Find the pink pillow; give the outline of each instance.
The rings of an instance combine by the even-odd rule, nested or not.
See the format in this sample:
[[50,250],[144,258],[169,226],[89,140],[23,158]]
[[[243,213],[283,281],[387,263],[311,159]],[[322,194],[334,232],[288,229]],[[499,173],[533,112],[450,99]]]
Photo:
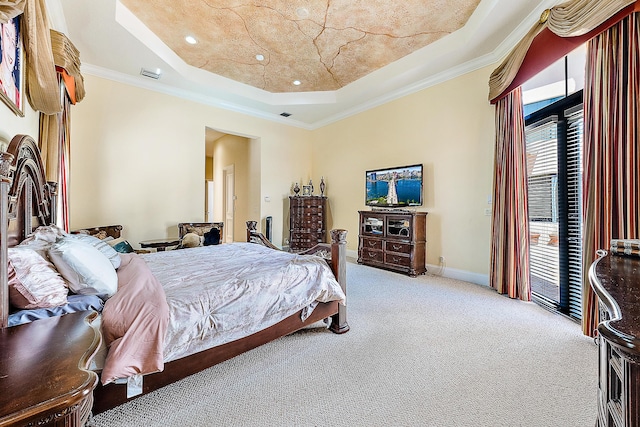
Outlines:
[[24,247],[8,248],[8,261],[9,300],[13,306],[20,309],[47,308],[63,305],[67,303],[68,286],[65,281],[56,270],[53,264],[32,249]]

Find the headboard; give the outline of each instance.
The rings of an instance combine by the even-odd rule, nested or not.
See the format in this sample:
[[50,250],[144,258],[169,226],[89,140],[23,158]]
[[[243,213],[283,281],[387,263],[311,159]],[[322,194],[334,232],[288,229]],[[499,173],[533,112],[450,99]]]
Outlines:
[[0,152],[0,295],[0,328],[7,328],[9,312],[9,302],[7,268],[8,256],[7,249],[20,243],[26,236],[30,234],[40,225],[49,225],[55,223],[55,213],[57,183],[46,181],[44,170],[39,148],[32,137],[25,135],[16,135],[11,141],[6,152]]

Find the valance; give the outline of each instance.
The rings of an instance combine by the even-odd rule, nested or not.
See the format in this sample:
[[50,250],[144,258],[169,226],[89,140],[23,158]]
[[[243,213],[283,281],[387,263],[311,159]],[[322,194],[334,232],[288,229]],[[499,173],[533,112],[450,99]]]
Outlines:
[[52,48],[55,66],[62,75],[68,93],[72,103],[73,104],[82,100],[85,96],[84,81],[80,71],[80,53],[66,35],[54,30],[50,30]]
[[553,35],[563,38],[579,38],[588,34],[616,15],[621,19],[634,11],[633,4],[640,4],[639,0],[571,0],[560,5],[544,11],[539,20],[516,46],[502,63],[492,74],[489,81],[489,100],[493,102],[506,93],[517,75],[534,40],[544,32],[549,32]]

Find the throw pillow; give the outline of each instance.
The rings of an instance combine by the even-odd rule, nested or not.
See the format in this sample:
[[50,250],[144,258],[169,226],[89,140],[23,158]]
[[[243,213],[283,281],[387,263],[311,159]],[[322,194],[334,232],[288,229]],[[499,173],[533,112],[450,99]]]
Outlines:
[[201,246],[202,242],[202,237],[198,235],[195,233],[188,233],[183,236],[181,243],[181,247],[184,248],[189,248]]
[[108,244],[97,238],[93,236],[85,234],[70,234],[62,239],[73,239],[81,241],[89,244],[97,249],[104,255],[107,257],[115,269],[119,267],[121,262],[119,253],[113,248]]
[[209,231],[204,234],[204,246],[212,245],[216,245],[220,243],[220,231],[219,229],[214,227]]
[[8,248],[8,268],[9,300],[14,307],[22,309],[49,308],[66,304],[68,291],[67,284],[51,263],[34,250],[26,247]]

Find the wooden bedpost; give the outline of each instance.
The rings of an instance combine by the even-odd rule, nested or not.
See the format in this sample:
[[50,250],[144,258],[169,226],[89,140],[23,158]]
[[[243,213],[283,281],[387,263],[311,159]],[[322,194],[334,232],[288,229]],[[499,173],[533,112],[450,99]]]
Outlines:
[[[346,240],[347,230],[341,229],[334,229],[330,231],[332,241],[331,246],[331,260],[332,268],[338,282],[341,286],[346,296],[347,293],[346,284]],[[332,316],[332,322],[330,328],[332,332],[339,334],[346,333],[349,329],[346,317],[346,306],[343,304],[339,304],[338,313]]]
[[0,247],[0,328],[5,328],[8,326],[9,306],[8,281],[8,238],[7,240],[9,218],[8,217],[8,206],[9,188],[12,182],[11,171],[11,166],[14,156],[6,152],[1,152],[0,158]]

